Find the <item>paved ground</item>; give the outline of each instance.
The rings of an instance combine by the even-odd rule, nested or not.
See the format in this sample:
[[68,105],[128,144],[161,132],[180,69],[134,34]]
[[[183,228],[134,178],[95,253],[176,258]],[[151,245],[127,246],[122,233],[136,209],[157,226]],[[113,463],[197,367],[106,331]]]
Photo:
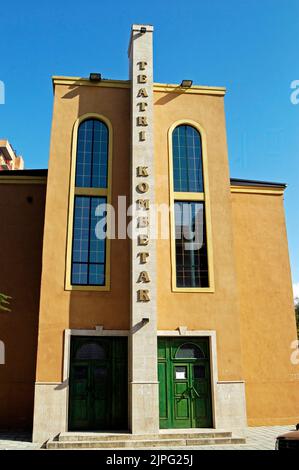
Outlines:
[[276,437],[281,434],[295,429],[295,426],[274,426],[272,427],[255,427],[247,428],[245,432],[246,444],[237,445],[209,446],[206,447],[207,450],[275,450],[275,445]]
[[[291,426],[276,426],[274,427],[257,427],[247,428],[245,433],[247,440],[247,444],[237,445],[210,446],[198,447],[182,447],[172,448],[171,450],[193,450],[197,449],[214,450],[273,450],[275,446],[275,442],[276,436],[295,428]],[[31,443],[31,436],[23,433],[6,433],[0,432],[0,450],[35,450],[39,448],[39,445]],[[162,451],[162,447],[158,449]],[[163,450],[170,450],[169,448]]]
[[26,433],[18,432],[9,432],[5,433],[0,431],[0,450],[14,450],[39,449],[41,446],[31,443],[31,435]]

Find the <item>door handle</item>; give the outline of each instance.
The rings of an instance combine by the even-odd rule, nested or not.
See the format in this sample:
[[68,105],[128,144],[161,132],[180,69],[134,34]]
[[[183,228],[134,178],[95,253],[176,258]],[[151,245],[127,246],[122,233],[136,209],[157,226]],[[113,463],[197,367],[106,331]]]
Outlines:
[[199,397],[200,399],[200,396],[194,386],[193,386],[189,388],[190,394],[191,397],[194,398],[192,395],[192,393],[194,393],[198,399]]
[[188,387],[184,392],[182,392],[180,400],[181,399],[185,398],[189,398],[189,397],[193,399],[194,397],[193,395],[194,393],[197,398],[200,398],[200,396],[198,392],[197,391],[193,385],[192,387]]

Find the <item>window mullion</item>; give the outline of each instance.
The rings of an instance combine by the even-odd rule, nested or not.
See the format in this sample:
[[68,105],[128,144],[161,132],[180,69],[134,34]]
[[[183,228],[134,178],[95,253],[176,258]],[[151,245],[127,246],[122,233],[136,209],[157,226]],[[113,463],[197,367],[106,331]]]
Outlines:
[[74,191],[76,195],[87,196],[103,196],[107,197],[108,193],[108,189],[106,188],[102,188],[82,187],[75,187],[75,191]]
[[204,201],[205,199],[205,194],[203,193],[185,192],[174,192],[173,195],[174,200],[191,201]]
[[90,247],[91,226],[92,217],[91,214],[92,203],[92,199],[90,196],[89,201],[89,222],[88,241],[88,258],[87,275],[88,285],[90,285]]
[[93,172],[94,154],[94,127],[95,123],[93,119],[92,124],[92,139],[91,156],[91,165],[90,182],[90,187],[93,187]]

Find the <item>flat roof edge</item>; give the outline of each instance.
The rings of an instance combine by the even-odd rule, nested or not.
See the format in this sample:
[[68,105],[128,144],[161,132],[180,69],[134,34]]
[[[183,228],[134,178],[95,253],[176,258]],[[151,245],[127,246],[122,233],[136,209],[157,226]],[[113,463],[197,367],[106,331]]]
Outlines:
[[233,178],[230,178],[230,182],[232,186],[242,186],[263,187],[283,189],[287,188],[287,183],[272,182],[268,181],[252,180]]
[[206,94],[222,96],[226,95],[226,88],[224,87],[207,86],[201,85],[193,85],[189,88],[184,88],[179,85],[181,84],[172,84],[158,83],[154,82],[154,91],[161,92],[172,92],[182,94]]
[[[283,189],[287,188],[287,184],[285,183],[274,182],[257,180],[253,180],[234,178],[230,178],[230,182],[231,186],[258,187],[263,187]],[[0,178],[3,177],[47,177],[48,169],[25,169],[23,170],[6,170],[0,171]]]
[[61,76],[52,76],[52,82],[53,86],[58,85],[73,85],[82,86],[105,87],[126,88],[130,88],[130,80],[121,80],[103,79],[98,82],[90,81],[89,78],[83,77]]
[[[94,82],[85,77],[59,76],[52,76],[52,80],[53,86],[58,85],[69,85],[101,87],[124,88],[131,88],[130,80],[121,80],[103,79],[98,82]],[[226,95],[226,87],[219,87],[199,85],[194,85],[190,88],[184,88],[179,85],[181,84],[171,84],[154,82],[153,87],[154,91],[161,92],[171,92],[183,94],[210,94],[222,96]]]
[[13,178],[18,177],[47,177],[48,171],[47,169],[25,169],[23,170],[6,170],[0,171],[0,180],[2,176],[6,178],[9,177]]

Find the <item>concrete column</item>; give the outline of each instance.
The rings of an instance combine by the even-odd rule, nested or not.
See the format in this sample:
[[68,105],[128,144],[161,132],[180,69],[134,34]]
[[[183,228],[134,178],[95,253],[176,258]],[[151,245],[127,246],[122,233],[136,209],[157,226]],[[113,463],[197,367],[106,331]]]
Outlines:
[[149,25],[133,25],[129,47],[131,92],[132,157],[131,162],[131,203],[133,208],[131,252],[131,313],[130,358],[130,398],[131,430],[133,434],[143,433],[157,433],[159,429],[159,400],[157,372],[157,356],[156,281],[156,242],[149,232],[154,223],[155,186],[154,175],[153,116],[153,60],[152,45],[153,27]]

